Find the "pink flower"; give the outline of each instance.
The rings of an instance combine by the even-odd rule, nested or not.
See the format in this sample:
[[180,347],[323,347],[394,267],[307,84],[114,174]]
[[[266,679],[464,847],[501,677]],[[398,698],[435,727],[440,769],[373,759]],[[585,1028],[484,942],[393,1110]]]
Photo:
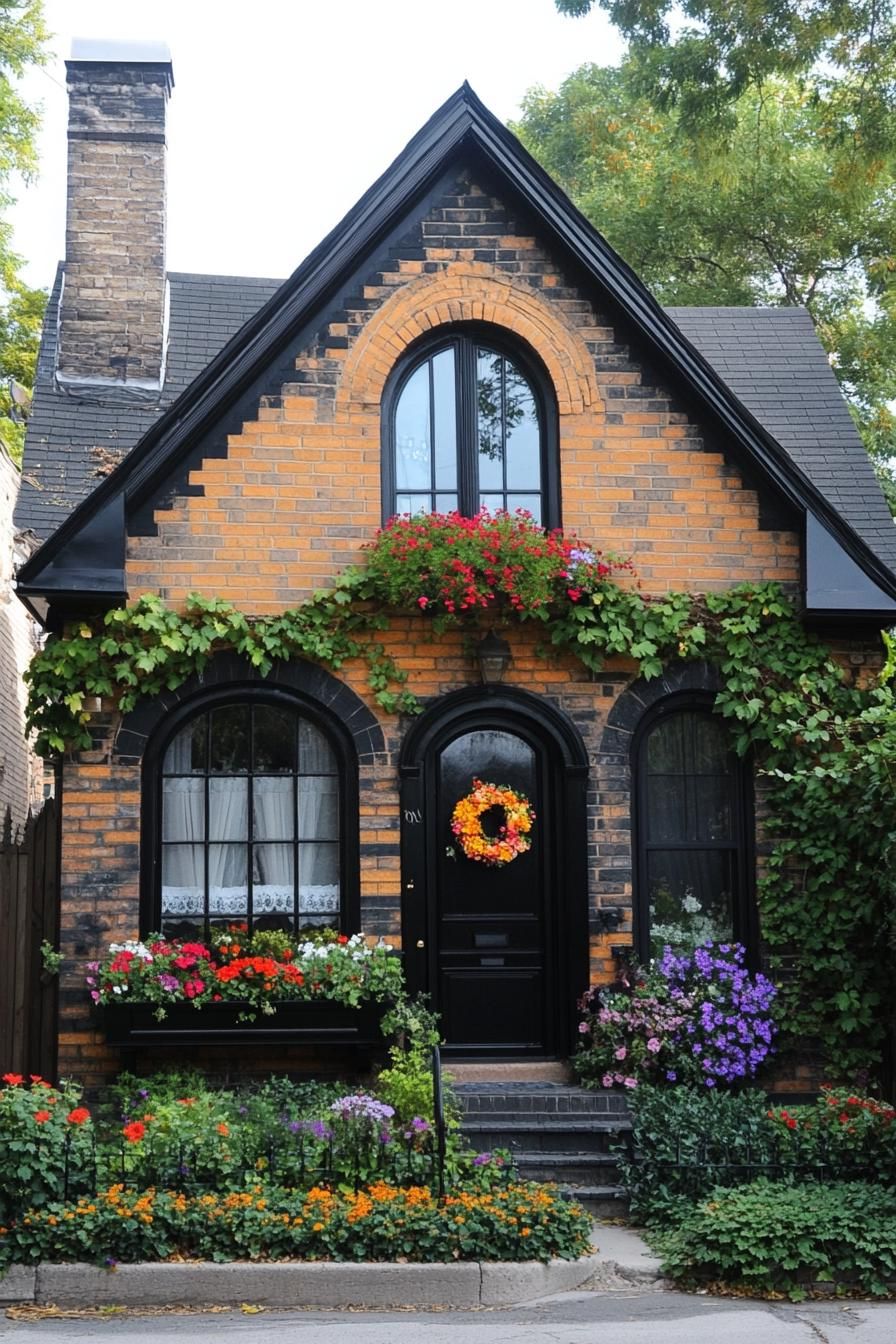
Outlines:
[[614,1081],[612,1073],[607,1073],[603,1075],[601,1082],[603,1087],[611,1087]]
[[637,1087],[637,1082],[636,1078],[632,1077],[626,1077],[624,1080],[624,1086],[630,1089]]
[[627,1055],[627,1050],[625,1046],[620,1046],[615,1052],[614,1058],[621,1061],[625,1059]]
[[587,1022],[580,1022],[578,1026],[578,1030],[580,1034],[587,1034],[588,1030],[589,1030]]
[[652,1037],[646,1043],[648,1051],[655,1054],[659,1052],[661,1048],[661,1043],[656,1037]]
[[421,595],[417,600],[417,602],[421,609],[425,609],[429,604],[429,599],[425,595]]

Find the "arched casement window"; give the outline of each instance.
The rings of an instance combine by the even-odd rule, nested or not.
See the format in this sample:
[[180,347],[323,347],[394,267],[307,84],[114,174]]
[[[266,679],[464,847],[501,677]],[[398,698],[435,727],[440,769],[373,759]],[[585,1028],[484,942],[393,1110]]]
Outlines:
[[355,884],[356,850],[349,843],[347,815],[356,811],[356,771],[350,767],[350,750],[335,724],[276,690],[235,693],[223,689],[197,706],[183,708],[146,757],[146,801],[152,812],[148,831],[155,839],[143,924],[172,936],[204,935],[217,924],[246,923],[250,928],[287,929],[325,925],[352,930],[357,920],[357,896],[346,897]]
[[642,960],[660,956],[666,943],[679,950],[691,950],[700,943],[740,941],[754,952],[756,937],[753,891],[752,815],[749,766],[732,752],[727,724],[712,712],[708,701],[676,697],[660,704],[644,723],[637,736],[634,749],[637,945]]
[[450,328],[411,353],[395,370],[384,397],[383,512],[386,519],[396,513],[457,512],[473,517],[482,507],[491,511],[524,509],[545,527],[559,526],[559,471],[557,457],[556,412],[548,378],[531,354],[490,328]]

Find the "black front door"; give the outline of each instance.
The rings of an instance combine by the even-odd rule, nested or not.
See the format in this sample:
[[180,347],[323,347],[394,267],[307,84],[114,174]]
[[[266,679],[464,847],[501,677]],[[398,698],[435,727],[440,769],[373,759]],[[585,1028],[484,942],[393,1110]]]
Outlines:
[[[436,749],[429,773],[434,805],[430,810],[436,832],[430,843],[433,856],[429,894],[432,938],[431,979],[447,1045],[462,1053],[550,1054],[554,1047],[553,1014],[553,931],[547,908],[549,844],[552,811],[546,763],[537,743],[505,728],[480,727],[454,736]],[[499,868],[467,857],[450,830],[455,804],[472,790],[476,779],[524,794],[535,810],[530,849]],[[486,836],[496,834],[505,814],[494,808],[480,818]]]

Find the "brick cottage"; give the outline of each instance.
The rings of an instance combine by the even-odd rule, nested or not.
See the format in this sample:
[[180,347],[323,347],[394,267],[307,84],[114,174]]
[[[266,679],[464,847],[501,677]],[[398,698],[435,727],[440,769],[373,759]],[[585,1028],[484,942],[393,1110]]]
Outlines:
[[[802,309],[664,309],[466,84],[442,106],[344,219],[287,281],[165,273],[165,114],[173,73],[165,49],[79,45],[67,67],[71,102],[67,250],[47,310],[18,520],[45,539],[19,576],[19,595],[51,630],[152,592],[178,606],[193,591],[224,598],[255,617],[297,606],[350,564],[392,514],[525,508],[540,523],[632,559],[644,593],[719,591],[741,582],[781,582],[858,679],[880,665],[880,632],[896,616],[896,538],[886,505],[808,316]],[[374,701],[361,663],[332,668],[299,659],[262,676],[231,652],[217,657],[203,675],[119,717],[94,715],[95,747],[61,762],[60,1071],[96,1084],[121,1067],[121,1051],[106,1043],[83,988],[84,965],[114,941],[156,930],[202,932],[228,918],[276,928],[328,922],[400,945],[410,986],[429,991],[454,1054],[481,1059],[563,1058],[574,1046],[575,1002],[588,982],[611,978],[616,948],[650,953],[653,925],[699,920],[761,955],[756,901],[757,801],[748,763],[736,758],[712,703],[720,674],[708,663],[680,660],[649,681],[622,657],[594,675],[569,655],[544,660],[531,625],[504,629],[511,660],[502,682],[483,682],[471,644],[457,630],[435,635],[425,614],[394,616],[382,642],[400,657],[425,708],[419,717],[388,715]],[[450,854],[448,817],[475,777],[507,783],[532,799],[538,817],[529,854],[497,871]],[[158,1043],[151,1059],[259,1070],[322,1066],[328,1047],[287,1038],[209,1052],[209,1043]]]

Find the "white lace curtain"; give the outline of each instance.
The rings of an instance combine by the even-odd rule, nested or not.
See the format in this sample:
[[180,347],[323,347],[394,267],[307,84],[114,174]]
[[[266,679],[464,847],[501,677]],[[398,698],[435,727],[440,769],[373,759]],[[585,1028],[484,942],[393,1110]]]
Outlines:
[[[248,844],[250,795],[252,800],[253,839],[252,854],[253,914],[294,912],[294,838],[298,839],[300,913],[339,913],[339,889],[337,863],[338,783],[334,775],[272,776],[185,776],[164,778],[162,833],[163,842],[162,909],[163,916],[193,916],[204,914],[206,840],[208,853],[209,914],[248,917],[250,848]],[[189,770],[191,743],[188,729],[176,738],[166,754],[165,771]],[[207,785],[208,814],[205,818]]]

